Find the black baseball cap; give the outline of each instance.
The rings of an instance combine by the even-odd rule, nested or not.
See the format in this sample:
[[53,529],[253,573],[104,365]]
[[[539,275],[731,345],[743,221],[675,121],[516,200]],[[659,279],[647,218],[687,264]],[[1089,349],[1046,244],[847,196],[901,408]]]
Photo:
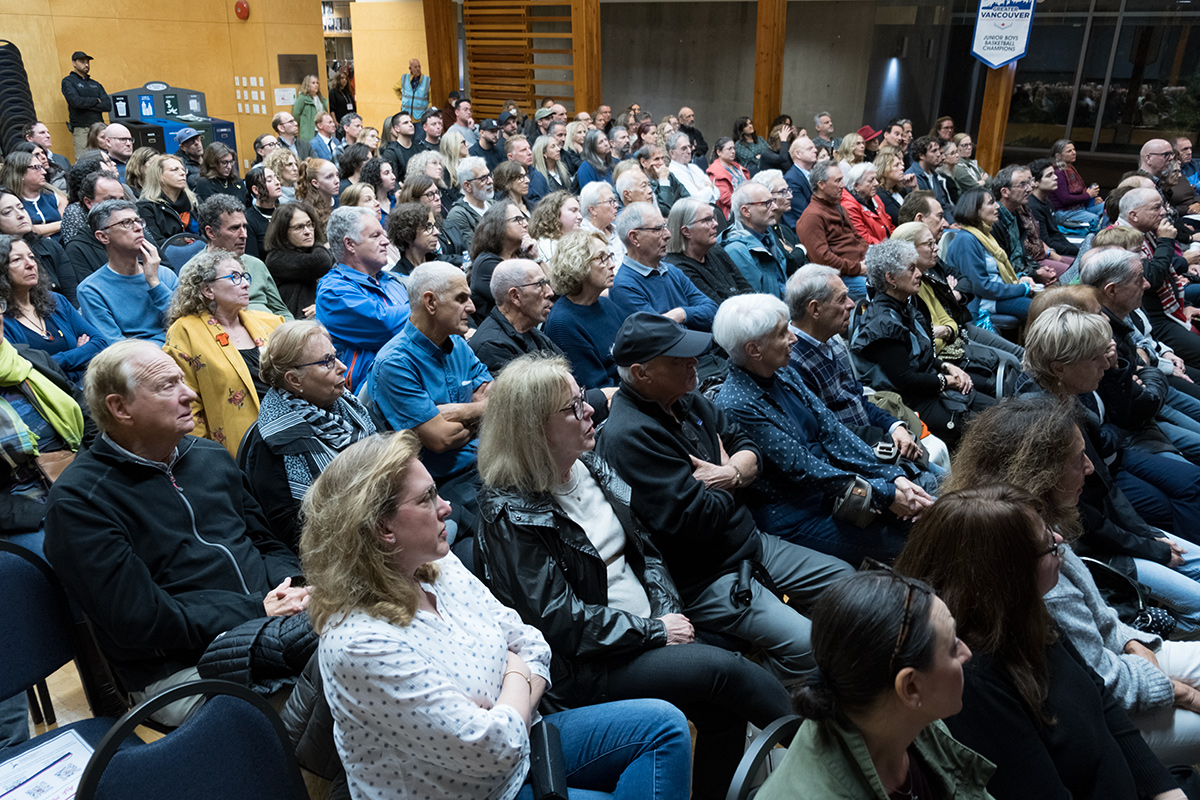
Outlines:
[[89,60],[93,60],[93,57],[89,55],[82,51],[75,51],[72,55],[71,60],[74,61],[84,59]]
[[506,110],[499,115],[498,120],[498,124],[502,126],[507,123],[508,120],[516,116],[512,111]]
[[686,358],[697,357],[709,349],[712,339],[711,334],[689,330],[668,317],[647,312],[637,312],[626,318],[616,336],[612,354],[618,366],[630,366],[636,363],[644,364],[659,356],[666,356]]
[[485,119],[480,126],[481,131],[495,131],[499,129],[499,126],[496,120],[492,119]]

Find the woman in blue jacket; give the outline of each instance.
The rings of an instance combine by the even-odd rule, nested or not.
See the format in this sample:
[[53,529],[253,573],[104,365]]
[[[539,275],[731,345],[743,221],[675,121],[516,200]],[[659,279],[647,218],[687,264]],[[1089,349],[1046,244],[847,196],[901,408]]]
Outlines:
[[949,243],[944,257],[946,262],[959,277],[961,290],[976,295],[970,306],[978,321],[982,311],[1015,316],[1023,323],[1026,319],[1032,295],[1042,288],[1029,277],[1018,277],[1005,252],[991,233],[992,227],[999,219],[999,205],[989,191],[978,189],[964,194],[954,208],[954,217],[963,230]]
[[50,291],[48,278],[28,244],[21,237],[0,235],[0,263],[6,266],[0,270],[0,299],[6,306],[5,315],[11,320],[4,328],[4,337],[15,344],[25,344],[48,353],[74,384],[79,386],[90,360],[107,346],[108,342],[98,330],[85,320],[63,295]]

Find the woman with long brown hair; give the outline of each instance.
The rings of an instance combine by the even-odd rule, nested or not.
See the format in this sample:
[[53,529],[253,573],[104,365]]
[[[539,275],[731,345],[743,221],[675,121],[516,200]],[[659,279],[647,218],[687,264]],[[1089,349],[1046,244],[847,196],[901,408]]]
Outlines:
[[899,573],[925,581],[938,593],[956,619],[958,635],[975,655],[964,669],[963,711],[946,721],[955,738],[997,765],[987,790],[999,800],[1056,797],[1086,798],[1145,797],[1180,800],[1185,797],[1170,773],[1162,766],[1104,685],[1057,630],[1042,598],[1057,584],[1065,547],[1061,535],[1053,531],[1039,513],[1039,501],[1026,491],[1007,484],[992,483],[945,493],[918,521],[895,565]]

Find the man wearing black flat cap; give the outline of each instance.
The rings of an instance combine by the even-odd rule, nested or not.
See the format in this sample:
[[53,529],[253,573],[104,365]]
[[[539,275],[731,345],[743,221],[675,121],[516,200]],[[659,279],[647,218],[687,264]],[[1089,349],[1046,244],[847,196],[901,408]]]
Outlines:
[[[759,449],[709,400],[696,391],[698,357],[711,346],[710,334],[690,330],[662,315],[638,311],[626,319],[616,337],[612,352],[623,382],[610,404],[610,416],[597,444],[599,453],[631,488],[631,507],[650,532],[680,589],[686,613],[697,629],[717,631],[745,640],[764,651],[764,665],[783,681],[795,681],[813,668],[809,621],[795,609],[808,609],[828,586],[854,571],[849,563],[760,532],[738,492],[757,478],[761,460]],[[789,596],[790,606],[780,601],[780,594]]]
[[90,66],[91,56],[82,51],[75,51],[72,55],[72,71],[62,79],[61,90],[69,108],[69,117],[68,126],[72,132],[76,159],[85,151],[88,130],[92,124],[103,121],[103,112],[111,112],[111,101],[102,85],[90,77]]

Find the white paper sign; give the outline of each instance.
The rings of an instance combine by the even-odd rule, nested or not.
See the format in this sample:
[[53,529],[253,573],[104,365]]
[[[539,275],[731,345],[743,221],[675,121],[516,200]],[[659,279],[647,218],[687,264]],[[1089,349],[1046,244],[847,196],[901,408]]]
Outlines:
[[274,90],[275,100],[275,105],[280,106],[286,106],[290,107],[294,104],[296,97],[296,88],[278,88]]
[[999,68],[1019,59],[1026,55],[1030,30],[1036,0],[980,0],[971,52],[974,57],[991,68]]
[[70,730],[0,765],[0,797],[25,799],[33,797],[39,800],[68,800],[74,798],[78,784],[93,750],[75,730]]

